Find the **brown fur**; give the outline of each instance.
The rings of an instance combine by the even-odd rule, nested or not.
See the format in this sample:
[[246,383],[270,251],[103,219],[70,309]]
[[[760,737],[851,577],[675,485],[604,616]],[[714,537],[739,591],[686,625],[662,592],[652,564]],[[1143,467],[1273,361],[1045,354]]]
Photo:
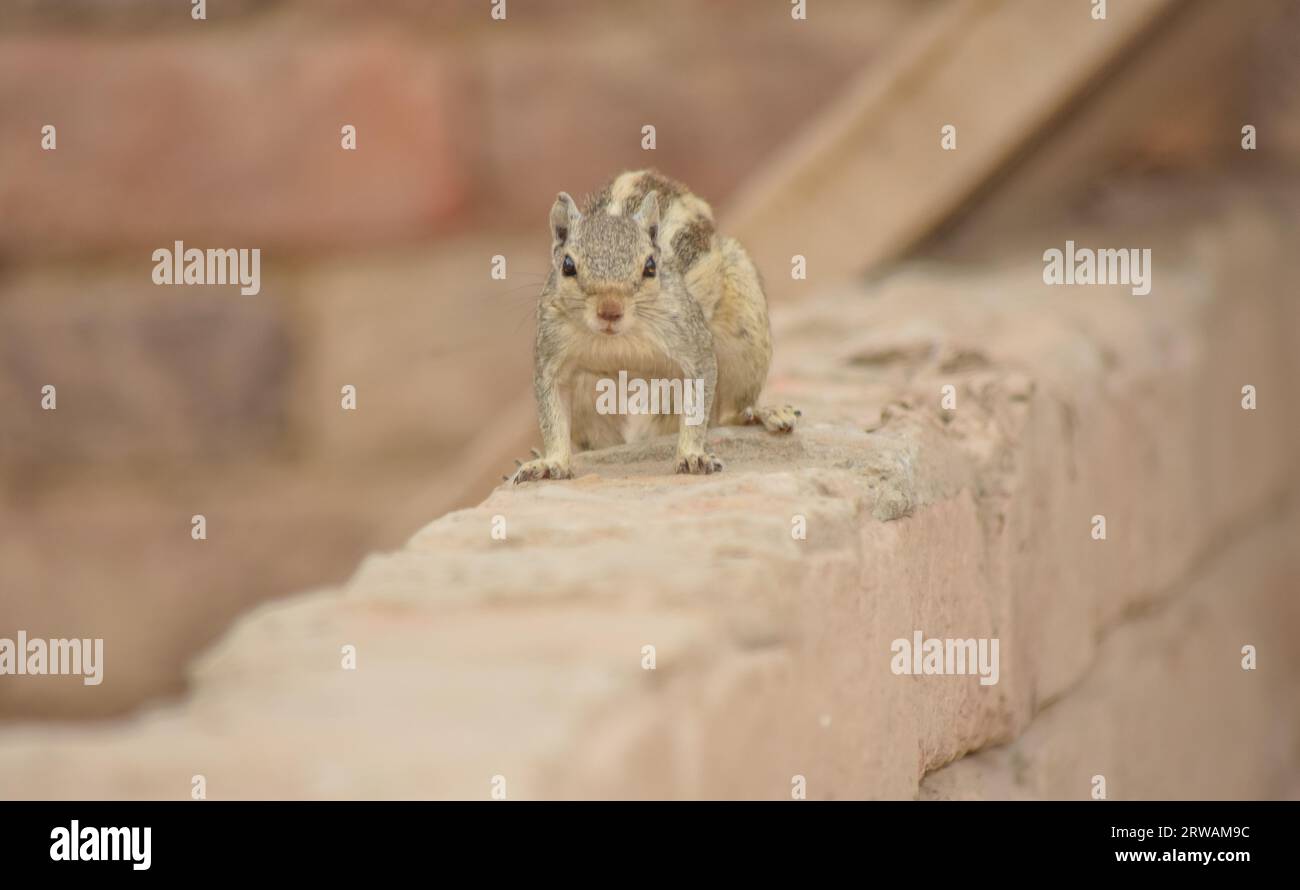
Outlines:
[[[678,431],[677,472],[708,473],[722,469],[721,462],[706,449],[707,423],[690,425],[678,414],[645,415],[634,419],[597,411],[596,381],[626,371],[629,378],[702,380],[707,422],[727,424],[761,423],[772,432],[791,432],[798,412],[789,406],[770,408],[757,405],[771,359],[771,340],[765,295],[759,274],[740,243],[716,234],[711,207],[679,183],[653,170],[623,173],[589,198],[581,212],[567,194],[561,193],[551,211],[553,267],[539,301],[535,383],[545,453],[518,468],[514,481],[570,476],[570,452],[622,443],[636,436]],[[657,264],[656,276],[643,275],[647,257]],[[574,262],[575,275],[562,274],[566,257]]]

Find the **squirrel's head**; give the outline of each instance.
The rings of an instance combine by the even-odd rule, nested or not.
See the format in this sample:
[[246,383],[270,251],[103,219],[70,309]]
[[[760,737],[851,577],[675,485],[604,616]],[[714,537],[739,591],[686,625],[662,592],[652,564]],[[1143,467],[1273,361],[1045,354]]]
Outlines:
[[605,335],[616,335],[624,332],[651,309],[651,304],[659,295],[659,271],[660,253],[658,245],[659,207],[656,192],[648,193],[632,216],[612,214],[600,208],[583,215],[567,192],[560,192],[551,210],[550,223],[553,239],[552,252],[557,294],[576,308],[580,308],[584,321],[593,332]]

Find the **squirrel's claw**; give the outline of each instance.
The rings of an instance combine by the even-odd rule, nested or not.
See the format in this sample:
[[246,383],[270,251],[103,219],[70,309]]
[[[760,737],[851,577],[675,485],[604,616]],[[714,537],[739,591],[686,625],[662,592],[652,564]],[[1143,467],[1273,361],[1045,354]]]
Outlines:
[[559,480],[572,478],[572,472],[568,465],[557,461],[540,458],[520,465],[513,478],[513,483],[518,484],[524,482],[545,479]]
[[675,472],[681,474],[704,475],[720,472],[723,468],[722,462],[712,453],[695,452],[695,453],[680,454],[676,459]]
[[761,423],[768,432],[779,433],[789,433],[793,430],[797,422],[797,418],[801,417],[801,411],[788,404],[778,408],[774,408],[766,406],[755,406],[745,409],[743,416],[745,423],[752,424]]

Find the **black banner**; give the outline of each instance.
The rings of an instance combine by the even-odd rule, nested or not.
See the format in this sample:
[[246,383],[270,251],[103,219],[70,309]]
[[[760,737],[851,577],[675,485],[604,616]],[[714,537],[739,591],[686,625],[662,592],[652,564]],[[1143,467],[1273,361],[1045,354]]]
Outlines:
[[402,875],[419,866],[436,867],[440,876],[467,868],[496,876],[518,868],[540,877],[561,868],[572,877],[608,867],[633,867],[642,876],[682,877],[685,869],[771,877],[780,871],[812,878],[845,864],[864,876],[875,867],[917,867],[925,875],[970,875],[995,866],[998,875],[1068,874],[1080,869],[1180,878],[1196,872],[1230,880],[1244,868],[1288,866],[1300,809],[1296,803],[962,802],[784,803],[281,802],[45,802],[0,804],[5,874],[85,880],[162,876],[168,879],[283,875],[297,878]]

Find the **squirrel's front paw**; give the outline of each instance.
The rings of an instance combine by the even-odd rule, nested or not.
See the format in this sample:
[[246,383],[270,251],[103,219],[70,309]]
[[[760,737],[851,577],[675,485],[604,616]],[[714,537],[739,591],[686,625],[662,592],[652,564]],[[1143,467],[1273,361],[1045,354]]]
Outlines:
[[755,406],[745,409],[743,416],[744,421],[750,424],[761,423],[767,431],[777,433],[787,433],[793,430],[797,422],[797,418],[801,416],[801,412],[790,405],[785,405],[779,408],[775,408],[767,406]]
[[679,453],[676,459],[675,471],[680,474],[709,474],[723,470],[723,463],[714,454],[701,452],[690,452],[688,453]]
[[524,482],[545,479],[551,479],[555,480],[572,478],[572,473],[568,463],[544,458],[539,458],[520,465],[511,481],[517,484]]

